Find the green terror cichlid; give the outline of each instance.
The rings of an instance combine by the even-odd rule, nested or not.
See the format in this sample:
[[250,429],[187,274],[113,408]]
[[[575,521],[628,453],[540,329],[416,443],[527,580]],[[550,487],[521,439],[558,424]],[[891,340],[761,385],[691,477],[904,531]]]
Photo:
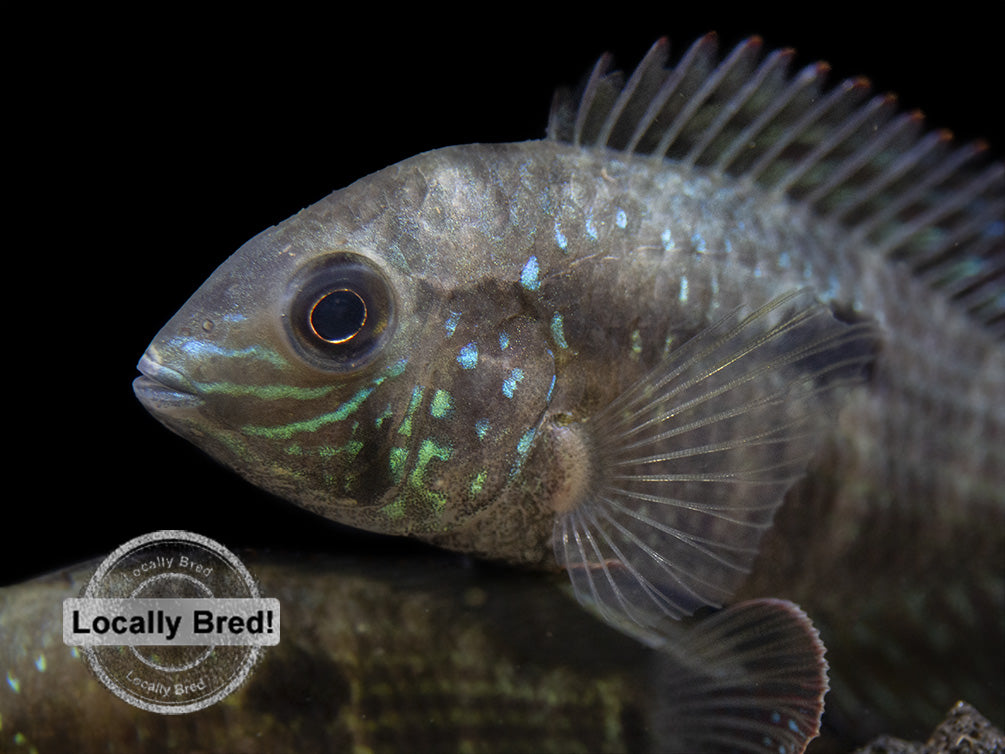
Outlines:
[[223,264],[164,327],[141,358],[135,393],[156,418],[253,483],[339,522],[515,563],[567,569],[577,596],[612,624],[646,638],[698,610],[755,597],[783,597],[800,603],[819,625],[837,668],[834,689],[847,709],[887,708],[887,720],[928,730],[960,695],[1001,725],[1005,616],[1005,222],[1005,169],[985,162],[980,146],[958,147],[855,79],[824,90],[822,64],[789,73],[790,50],[764,54],[754,38],[720,59],[709,35],[668,68],[668,45],[661,39],[628,78],[599,62],[577,97],[557,96],[545,140],[511,144],[454,146],[422,154],[363,178],[250,240]]

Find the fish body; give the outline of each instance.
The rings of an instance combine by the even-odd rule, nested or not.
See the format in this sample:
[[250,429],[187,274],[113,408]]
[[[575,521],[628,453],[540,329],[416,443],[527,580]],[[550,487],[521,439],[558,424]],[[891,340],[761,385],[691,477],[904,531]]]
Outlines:
[[[979,150],[951,147],[942,135],[922,135],[917,116],[895,116],[889,98],[868,98],[860,81],[823,92],[819,67],[788,75],[786,51],[762,57],[755,39],[719,61],[707,37],[666,70],[667,46],[659,42],[627,82],[598,65],[575,106],[556,105],[546,141],[450,147],[416,156],[362,179],[255,237],[224,263],[157,336],[141,361],[136,393],[158,419],[258,485],[337,521],[375,531],[416,537],[456,550],[527,565],[565,567],[579,598],[621,628],[644,636],[703,607],[766,594],[793,599],[817,616],[839,667],[870,678],[881,666],[891,685],[836,681],[849,708],[889,702],[920,673],[946,673],[948,687],[927,683],[915,704],[884,704],[897,724],[930,727],[954,699],[953,678],[975,679],[978,707],[1002,709],[1001,638],[1005,633],[1005,356],[1002,346],[1002,166],[979,167]],[[959,663],[960,652],[991,637],[988,654]]]
[[[782,712],[804,683],[817,689],[811,717],[818,716],[823,693],[822,646],[807,619],[793,606],[774,601],[754,603],[734,614],[730,635],[754,645],[767,627],[789,641],[785,654],[771,657],[791,673],[779,684],[776,670],[748,652],[743,666],[734,643],[728,664],[683,632],[666,648],[649,648],[610,628],[581,610],[555,580],[510,570],[465,566],[454,556],[403,559],[329,558],[247,553],[240,555],[265,592],[279,600],[283,624],[280,643],[268,649],[243,684],[223,701],[188,715],[162,715],[132,706],[113,696],[87,668],[79,651],[63,644],[61,601],[79,595],[99,564],[92,563],[0,590],[0,669],[6,681],[0,689],[0,749],[13,752],[63,752],[70,740],[77,752],[276,751],[479,752],[627,752],[715,749],[707,727],[688,722],[716,710],[680,693],[701,686],[733,695],[738,710],[754,684],[773,685]],[[754,729],[790,750],[801,748],[816,726],[792,733],[808,719],[794,708],[776,725],[750,718]],[[685,645],[705,663],[686,662],[677,650]],[[144,676],[158,677],[154,666],[143,665]]]

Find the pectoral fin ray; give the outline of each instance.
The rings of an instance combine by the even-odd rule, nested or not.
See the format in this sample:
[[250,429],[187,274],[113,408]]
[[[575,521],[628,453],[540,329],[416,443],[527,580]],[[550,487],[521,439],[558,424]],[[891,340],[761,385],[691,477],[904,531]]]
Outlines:
[[774,299],[752,312],[734,311],[669,355],[665,362],[587,422],[574,428],[592,454],[590,478],[579,499],[556,516],[554,542],[557,561],[568,569],[577,597],[614,625],[651,627],[668,618],[679,619],[702,607],[726,604],[750,570],[760,543],[787,491],[802,477],[837,414],[845,391],[862,380],[876,350],[875,330],[868,323],[850,324],[839,320],[807,291],[797,290]]

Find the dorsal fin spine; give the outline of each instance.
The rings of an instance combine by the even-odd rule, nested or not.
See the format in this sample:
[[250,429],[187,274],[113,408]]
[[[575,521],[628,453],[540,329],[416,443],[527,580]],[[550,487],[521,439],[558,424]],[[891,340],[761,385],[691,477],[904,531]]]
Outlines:
[[[889,109],[896,101],[895,97],[888,95],[874,97],[862,107],[838,129],[832,132],[815,147],[810,153],[791,168],[787,174],[777,181],[774,187],[776,191],[788,192],[808,171],[818,164],[820,160],[835,149],[857,130],[868,119],[884,108]],[[888,112],[883,119],[884,121],[891,116]]]
[[691,69],[697,60],[714,55],[717,44],[717,38],[715,34],[708,34],[696,41],[688,50],[680,62],[672,70],[637,125],[626,149],[630,153],[636,151],[652,124],[660,114],[667,102],[676,90],[679,84]]
[[633,97],[640,83],[650,70],[664,68],[669,55],[669,41],[664,37],[653,44],[643,60],[635,70],[623,89],[599,133],[596,144],[608,145],[611,134],[625,109]]
[[664,133],[656,147],[653,151],[655,155],[664,156],[681,131],[691,119],[694,114],[717,88],[722,80],[738,65],[751,55],[755,55],[759,52],[762,42],[759,37],[753,37],[737,46],[730,55],[717,66],[713,72],[702,84],[699,90],[693,95],[689,97],[685,105],[676,114],[673,121]]
[[720,134],[726,124],[764,82],[769,75],[778,71],[784,72],[795,52],[789,48],[774,51],[767,57],[751,79],[726,103],[720,108],[720,112],[715,121],[711,124],[704,137],[698,141],[682,162],[692,167],[708,147]]

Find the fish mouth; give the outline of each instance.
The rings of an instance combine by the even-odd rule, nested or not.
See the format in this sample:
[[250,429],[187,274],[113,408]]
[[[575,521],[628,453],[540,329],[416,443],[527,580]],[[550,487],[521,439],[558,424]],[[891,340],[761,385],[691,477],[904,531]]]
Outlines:
[[158,361],[156,352],[151,348],[146,351],[138,362],[137,367],[142,376],[136,378],[133,382],[134,393],[143,405],[152,412],[160,412],[181,409],[197,408],[202,405],[203,399],[196,394],[196,390],[189,380],[179,372],[166,366]]

